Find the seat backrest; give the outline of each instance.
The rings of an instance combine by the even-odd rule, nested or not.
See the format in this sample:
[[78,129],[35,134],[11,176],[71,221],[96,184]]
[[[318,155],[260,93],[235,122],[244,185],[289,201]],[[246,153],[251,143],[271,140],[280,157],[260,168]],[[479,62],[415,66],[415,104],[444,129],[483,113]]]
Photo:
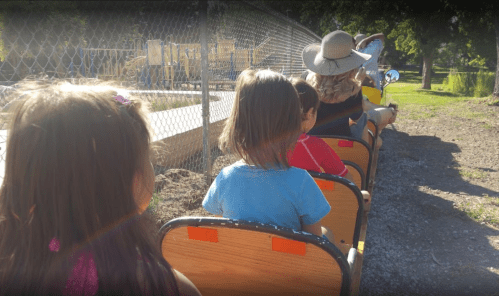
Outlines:
[[378,127],[374,120],[372,119],[368,119],[367,124],[368,129],[373,132],[373,134],[376,138],[379,134],[378,133]]
[[378,127],[374,120],[370,119],[367,121],[367,125],[370,137],[369,135],[370,144],[369,142],[372,151],[374,151],[378,134]]
[[357,186],[359,188],[362,190],[366,190],[367,186],[366,178],[362,169],[356,164],[352,162],[347,160],[343,160],[344,165],[345,165],[352,176],[353,177],[353,181]]
[[160,229],[162,254],[172,267],[188,277],[204,296],[209,295],[349,295],[351,276],[347,260],[340,250],[326,239],[307,233],[272,225],[223,218],[185,217],[169,221]]
[[363,171],[367,179],[370,175],[370,168],[372,156],[372,150],[369,145],[365,141],[358,139],[350,137],[342,136],[334,136],[322,135],[318,137],[325,141],[337,154],[341,160],[345,160],[350,161],[358,165]]
[[357,250],[361,227],[363,208],[363,197],[361,191],[356,185],[345,178],[333,175],[308,171],[321,190],[331,207],[331,211],[321,220],[321,224],[331,230],[334,236],[335,243],[341,243],[348,244]]

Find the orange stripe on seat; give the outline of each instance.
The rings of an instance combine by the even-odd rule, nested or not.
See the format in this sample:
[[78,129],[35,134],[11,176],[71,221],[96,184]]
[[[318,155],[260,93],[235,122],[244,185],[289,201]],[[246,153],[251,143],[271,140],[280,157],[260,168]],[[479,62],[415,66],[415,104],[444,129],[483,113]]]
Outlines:
[[333,181],[329,181],[325,180],[315,179],[315,181],[318,186],[321,190],[328,190],[333,191],[334,189],[334,183]]
[[216,229],[210,229],[204,228],[187,226],[188,235],[189,239],[204,241],[213,242],[218,242],[218,233]]
[[341,147],[353,147],[353,141],[345,140],[339,140],[338,142],[338,146]]
[[302,242],[286,239],[276,237],[272,237],[272,250],[275,251],[299,255],[303,255],[303,257],[306,253],[306,243]]

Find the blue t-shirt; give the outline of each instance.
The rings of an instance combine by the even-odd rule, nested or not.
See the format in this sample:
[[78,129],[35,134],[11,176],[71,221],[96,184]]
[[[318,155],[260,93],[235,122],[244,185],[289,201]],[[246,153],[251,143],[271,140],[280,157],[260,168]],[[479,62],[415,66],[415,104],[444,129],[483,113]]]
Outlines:
[[324,216],[328,214],[331,208],[318,186],[308,172],[302,169],[291,167],[287,169],[265,169],[247,165],[241,160],[223,169],[212,184],[203,201],[202,205],[210,213],[228,218],[272,224],[297,230],[302,230],[302,225],[310,225],[319,222]]
[[381,79],[379,75],[378,68],[378,59],[383,49],[383,43],[380,39],[376,39],[371,42],[364,48],[357,50],[363,53],[370,54],[371,58],[362,65],[362,66],[366,68],[366,74],[372,77],[376,84],[376,88],[380,91],[380,83]]

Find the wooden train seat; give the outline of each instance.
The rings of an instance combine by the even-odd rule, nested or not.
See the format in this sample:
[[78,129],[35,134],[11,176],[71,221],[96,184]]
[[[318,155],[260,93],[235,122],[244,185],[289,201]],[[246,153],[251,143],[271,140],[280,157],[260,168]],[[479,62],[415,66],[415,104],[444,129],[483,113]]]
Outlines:
[[362,219],[364,212],[364,199],[360,190],[355,184],[344,178],[336,175],[308,171],[315,181],[321,190],[331,207],[331,211],[321,220],[321,224],[331,230],[334,236],[336,245],[342,243],[357,249],[361,227]]
[[372,154],[371,166],[370,170],[369,183],[367,186],[367,189],[371,194],[374,186],[375,177],[376,173],[377,165],[379,150],[376,146],[377,146],[377,141],[379,134],[379,130],[377,124],[371,119],[369,119],[367,125],[370,132],[372,132],[373,138],[374,140],[371,147],[373,153]]
[[346,160],[342,160],[342,161],[349,171],[353,178],[353,181],[357,186],[359,188],[362,190],[367,190],[367,186],[366,177],[363,171],[356,163]]
[[370,119],[367,121],[367,125],[370,136],[370,146],[373,152],[376,146],[376,141],[379,134],[378,131],[378,127],[374,120]]
[[[351,266],[355,266],[355,262],[349,262],[336,246],[326,239],[307,233],[272,225],[223,218],[189,217],[182,217],[170,221],[163,226],[160,231],[162,254],[172,267],[188,277],[204,296],[213,295],[349,295],[351,287]],[[353,248],[349,254],[349,259],[354,258],[357,251]]]
[[369,144],[362,140],[344,136],[337,136],[321,135],[316,137],[318,137],[324,140],[337,154],[342,161],[350,161],[358,165],[362,170],[366,176],[367,184],[371,181],[369,180],[371,163],[372,159],[372,150],[369,145]]

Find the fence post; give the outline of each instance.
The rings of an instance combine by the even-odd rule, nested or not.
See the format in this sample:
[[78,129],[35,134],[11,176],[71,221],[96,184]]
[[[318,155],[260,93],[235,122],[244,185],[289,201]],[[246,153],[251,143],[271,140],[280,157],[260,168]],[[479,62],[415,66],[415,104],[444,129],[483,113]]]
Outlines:
[[151,89],[151,84],[150,69],[148,57],[149,57],[148,52],[148,44],[146,41],[145,45],[145,49],[146,61],[145,66],[146,74],[145,79],[146,77],[146,83],[148,87],[148,89]]
[[250,54],[250,67],[254,66],[253,65],[253,46],[251,46],[249,54]]
[[208,55],[207,32],[207,9],[208,7],[207,0],[200,0],[200,32],[201,54],[201,75],[202,107],[203,129],[203,165],[206,181],[208,185],[212,182],[211,174],[211,152],[209,127],[210,123],[209,101],[208,68]]
[[287,59],[286,67],[284,71],[286,74],[283,75],[291,75],[291,71],[292,61],[291,62],[292,56],[293,32],[293,28],[289,25],[287,26],[288,36],[287,40],[288,38],[286,49],[286,61]]
[[91,64],[90,67],[92,78],[95,78],[94,67],[94,52],[92,51],[90,51]]
[[166,88],[165,85],[165,62],[164,47],[164,43],[165,42],[161,41],[161,54],[162,60],[161,65],[162,63],[161,70],[161,84],[164,90]]
[[234,75],[235,77],[234,70],[234,66],[233,57],[234,53],[232,52],[231,51],[230,60],[230,66],[229,79],[234,80],[235,80]]
[[84,58],[83,49],[81,48],[79,48],[80,55],[81,67],[82,76],[85,77],[85,71]]
[[180,69],[180,44],[178,44],[176,45],[177,49],[177,68],[180,72],[181,67]]

